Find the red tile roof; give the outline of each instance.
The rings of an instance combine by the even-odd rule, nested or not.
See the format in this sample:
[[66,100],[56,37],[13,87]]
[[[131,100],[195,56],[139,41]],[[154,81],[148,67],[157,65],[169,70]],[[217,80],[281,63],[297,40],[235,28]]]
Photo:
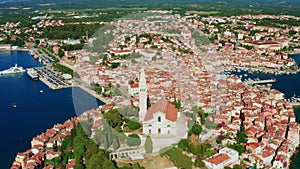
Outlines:
[[154,114],[158,112],[161,112],[166,114],[166,119],[167,119],[173,122],[176,122],[177,118],[177,113],[180,111],[175,107],[176,106],[168,101],[169,100],[162,99],[160,100],[149,108],[147,112],[144,120],[147,121],[153,119]]
[[130,87],[133,88],[138,88],[140,86],[137,84],[130,84]]
[[218,165],[223,162],[230,159],[230,157],[226,154],[221,154],[214,156],[211,158],[207,160],[205,160],[213,164]]

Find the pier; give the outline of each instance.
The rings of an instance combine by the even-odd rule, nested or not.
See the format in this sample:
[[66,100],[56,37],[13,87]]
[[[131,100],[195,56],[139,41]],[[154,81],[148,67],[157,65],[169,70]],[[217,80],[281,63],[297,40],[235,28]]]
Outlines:
[[300,102],[289,102],[290,105],[294,107],[296,106],[300,106]]
[[273,83],[277,81],[276,79],[267,79],[265,80],[256,80],[246,81],[245,83],[249,84],[247,85],[256,84],[271,83]]

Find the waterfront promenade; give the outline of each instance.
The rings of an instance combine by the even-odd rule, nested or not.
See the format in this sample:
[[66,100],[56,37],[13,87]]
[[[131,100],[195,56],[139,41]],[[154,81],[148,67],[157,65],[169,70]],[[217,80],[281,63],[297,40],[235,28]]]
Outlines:
[[300,102],[290,102],[288,103],[294,107],[297,106],[300,106]]
[[276,82],[276,79],[268,79],[264,80],[255,80],[247,81],[245,82],[249,85],[252,84],[258,84],[271,83]]

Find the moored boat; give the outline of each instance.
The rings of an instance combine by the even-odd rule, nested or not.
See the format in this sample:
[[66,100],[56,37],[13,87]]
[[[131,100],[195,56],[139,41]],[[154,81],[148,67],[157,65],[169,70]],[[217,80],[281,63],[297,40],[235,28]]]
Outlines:
[[0,71],[0,75],[13,74],[18,73],[22,73],[26,71],[23,67],[18,67],[18,66],[16,63],[15,66],[10,68],[6,70]]

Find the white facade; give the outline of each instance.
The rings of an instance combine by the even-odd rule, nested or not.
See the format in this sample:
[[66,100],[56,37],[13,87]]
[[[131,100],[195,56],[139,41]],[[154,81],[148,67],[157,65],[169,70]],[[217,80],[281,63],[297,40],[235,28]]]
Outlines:
[[146,134],[161,134],[176,135],[176,122],[173,122],[167,119],[166,118],[166,114],[161,112],[158,112],[154,114],[153,119],[152,119],[148,121],[144,121],[143,124],[143,133]]
[[138,94],[140,89],[139,88],[137,84],[129,84],[128,87],[128,93],[130,96],[134,96]]

